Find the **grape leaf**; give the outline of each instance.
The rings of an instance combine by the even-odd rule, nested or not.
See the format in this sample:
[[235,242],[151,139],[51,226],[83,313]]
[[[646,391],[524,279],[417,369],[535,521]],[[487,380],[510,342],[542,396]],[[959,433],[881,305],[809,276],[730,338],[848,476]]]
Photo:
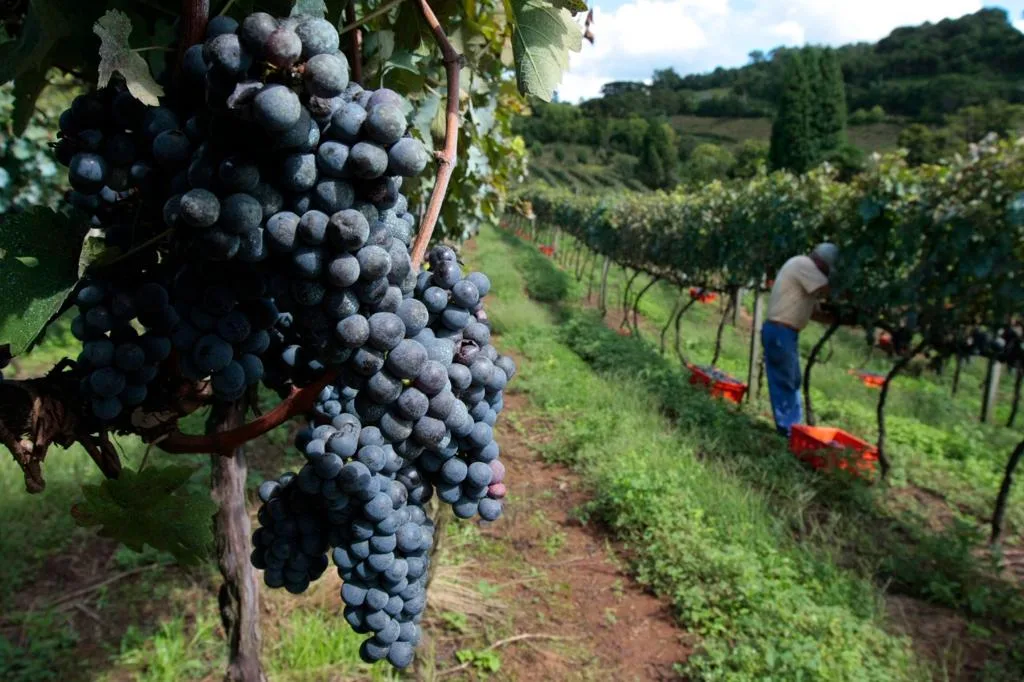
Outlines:
[[63,302],[78,280],[78,265],[82,242],[72,219],[44,207],[35,207],[23,212],[0,217],[0,291],[5,292],[0,298],[0,344],[9,343],[14,356],[23,353],[35,340],[60,308]]
[[29,69],[25,71],[15,79],[14,88],[15,101],[12,116],[12,128],[15,136],[21,136],[25,131],[36,109],[36,101],[47,83],[47,73],[49,69],[51,55],[48,55],[38,67]]
[[158,550],[169,552],[182,563],[199,563],[209,557],[214,543],[211,519],[218,507],[206,493],[190,493],[183,488],[196,469],[182,465],[162,467],[151,465],[139,472],[123,468],[118,479],[108,479],[97,485],[82,485],[84,500],[73,506],[72,513],[78,525],[85,527],[100,526],[99,535],[117,540],[137,553],[147,544]]
[[318,18],[325,18],[328,10],[324,0],[296,0],[289,15],[293,17],[300,16],[306,16]]
[[132,30],[131,21],[125,13],[117,10],[110,10],[93,25],[93,31],[101,39],[98,87],[106,86],[116,71],[124,77],[129,91],[135,98],[147,105],[158,106],[160,97],[164,94],[162,87],[154,80],[145,59],[139,54],[130,49],[128,38]]
[[551,0],[551,4],[559,8],[563,8],[570,11],[574,15],[588,10],[585,0]]
[[569,64],[568,55],[569,50],[578,52],[582,47],[582,33],[568,10],[555,7],[543,0],[506,0],[513,22],[512,40],[518,86],[521,93],[534,95],[545,101],[550,101],[555,90]]

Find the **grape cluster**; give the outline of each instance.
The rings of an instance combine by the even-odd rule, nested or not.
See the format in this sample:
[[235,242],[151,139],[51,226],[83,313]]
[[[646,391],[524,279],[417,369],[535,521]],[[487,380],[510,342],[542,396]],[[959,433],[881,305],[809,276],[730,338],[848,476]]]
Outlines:
[[251,558],[254,567],[263,570],[265,584],[273,588],[284,587],[295,595],[305,591],[311,582],[319,578],[329,566],[326,517],[318,494],[307,494],[299,487],[295,473],[287,472],[276,480],[266,481],[259,487],[259,496],[263,503],[258,513],[258,520],[261,526],[252,536],[254,548]]
[[[138,406],[146,399],[149,385],[157,378],[159,364],[169,356],[172,347],[168,335],[177,322],[177,312],[170,306],[168,291],[159,283],[151,281],[144,283],[133,292],[109,282],[91,280],[79,289],[76,298],[78,315],[72,322],[72,333],[84,343],[78,361],[83,373],[80,392],[89,403],[92,415],[104,422],[114,420],[127,408]],[[149,331],[140,335],[132,323],[136,320]]]
[[357,632],[373,635],[361,645],[363,659],[409,666],[419,639],[434,527],[424,508],[435,495],[462,517],[493,521],[501,515],[505,473],[492,430],[516,366],[493,348],[482,304],[491,284],[482,273],[463,274],[451,247],[434,247],[423,272],[416,272],[410,253],[417,224],[401,186],[422,172],[431,158],[425,146],[408,134],[409,104],[393,90],[368,90],[351,81],[336,28],[323,19],[254,13],[239,23],[223,15],[209,22],[205,41],[184,51],[182,72],[159,107],[143,107],[119,83],[78,99],[62,117],[58,155],[69,167],[70,203],[87,210],[110,242],[140,256],[119,265],[116,283],[91,282],[77,292],[83,406],[102,424],[144,401],[164,405],[149,393],[176,387],[177,377],[206,386],[216,401],[237,401],[260,382],[283,396],[330,373],[336,378],[319,393],[308,425],[294,439],[306,462],[300,470],[263,483],[252,560],[268,585],[300,594],[334,562],[343,580],[344,617]]
[[177,116],[168,109],[147,107],[131,96],[123,82],[115,82],[108,87],[76,97],[70,108],[62,113],[59,120],[59,139],[55,149],[57,159],[69,168],[68,177],[72,188],[66,195],[67,202],[91,216],[93,225],[104,230],[106,240],[110,245],[125,248],[149,236],[153,230],[144,229],[152,221],[140,219],[139,210],[162,205],[160,194],[173,175],[175,166],[167,163],[163,152],[168,138],[178,126]]
[[212,22],[205,42],[185,52],[186,77],[204,94],[205,108],[186,122],[179,151],[186,167],[179,192],[167,200],[164,215],[168,227],[182,228],[206,259],[263,263],[272,274],[272,294],[280,310],[292,313],[290,332],[307,351],[333,364],[344,361],[356,347],[341,320],[357,313],[368,315],[396,305],[413,286],[408,250],[415,222],[400,191],[403,178],[420,174],[430,158],[423,144],[407,135],[406,101],[391,90],[368,91],[349,81],[348,62],[338,50],[337,30],[327,21],[310,17],[279,19],[257,12],[238,24],[232,20]]
[[175,328],[171,338],[178,355],[179,370],[184,377],[198,381],[210,377],[210,384],[214,397],[222,401],[238,400],[248,388],[263,380],[264,370],[262,357],[271,343],[270,331],[280,316],[274,301],[265,295],[265,279],[256,273],[248,277],[229,268],[215,272],[186,266],[176,275],[172,288],[175,309],[181,321]]
[[433,526],[421,506],[423,499],[410,496],[411,491],[423,487],[375,426],[364,426],[351,414],[339,413],[329,423],[307,428],[297,435],[296,444],[307,460],[298,474],[289,473],[260,485],[260,496],[264,503],[257,515],[262,525],[254,534],[253,565],[265,570],[264,581],[270,587],[284,587],[295,594],[304,591],[325,569],[328,546],[333,547],[333,559],[344,582],[341,594],[345,606],[344,617],[358,633],[375,635],[362,644],[361,655],[370,662],[387,658],[399,668],[409,665],[420,636],[418,624],[425,606],[428,552],[433,542]]

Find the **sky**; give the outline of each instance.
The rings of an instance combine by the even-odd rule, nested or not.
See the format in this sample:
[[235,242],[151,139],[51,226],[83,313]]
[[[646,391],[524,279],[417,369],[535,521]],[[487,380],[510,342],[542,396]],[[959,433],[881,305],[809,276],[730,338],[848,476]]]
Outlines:
[[[768,51],[780,45],[824,44],[833,45],[862,41],[876,42],[897,27],[962,16],[986,6],[1004,7],[1019,30],[1024,31],[1024,0],[988,2],[981,0],[588,0],[594,11],[595,45],[584,41],[582,51],[570,55],[570,67],[558,89],[559,100],[569,102],[597,96],[603,83],[618,80],[648,80],[655,69],[672,66],[680,75],[708,72],[718,66],[739,66],[745,64],[752,50]],[[583,15],[576,17],[582,23]]]

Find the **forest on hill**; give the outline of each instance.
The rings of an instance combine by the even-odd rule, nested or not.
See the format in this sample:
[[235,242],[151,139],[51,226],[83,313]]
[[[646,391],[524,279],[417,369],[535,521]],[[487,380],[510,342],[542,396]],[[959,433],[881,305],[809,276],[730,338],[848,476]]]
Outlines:
[[[643,180],[645,137],[667,140],[667,156],[675,161],[678,181],[698,183],[717,178],[750,176],[768,157],[770,130],[784,86],[784,71],[790,57],[809,48],[778,47],[767,52],[753,51],[748,64],[738,68],[718,68],[707,74],[680,75],[671,67],[654,71],[649,83],[622,80],[604,85],[601,96],[578,104],[534,102],[531,115],[519,119],[515,126],[531,148],[534,174],[554,184],[570,184],[585,189]],[[962,150],[988,133],[1010,134],[1024,121],[1024,90],[1020,75],[1024,70],[1024,34],[1013,27],[1005,10],[991,7],[956,19],[898,28],[877,43],[857,43],[826,50],[840,65],[848,117],[843,162],[855,166],[866,153],[902,147],[908,148],[914,163],[933,162]]]

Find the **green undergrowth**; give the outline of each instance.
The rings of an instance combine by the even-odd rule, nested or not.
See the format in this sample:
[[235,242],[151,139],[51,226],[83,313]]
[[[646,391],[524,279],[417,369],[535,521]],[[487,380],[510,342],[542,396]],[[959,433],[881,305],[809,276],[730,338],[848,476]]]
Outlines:
[[[926,370],[924,363],[915,361],[892,383],[886,409],[887,449],[892,464],[891,483],[898,487],[912,484],[941,494],[955,508],[961,508],[981,521],[989,519],[1008,456],[1024,436],[1024,419],[1018,419],[1017,428],[1005,427],[1012,404],[1012,376],[1004,375],[994,417],[990,424],[978,423],[986,364],[979,358],[964,365],[957,395],[951,395],[953,363],[947,363],[940,375]],[[885,374],[893,363],[882,351],[868,349],[862,331],[842,328],[826,346],[812,372],[811,397],[819,424],[840,427],[872,443],[878,438],[876,409],[880,391],[863,385],[850,373],[859,370]],[[713,304],[693,304],[682,318],[680,351],[688,361],[708,365],[714,356],[715,338],[724,300],[720,297]],[[753,297],[747,294],[739,328],[726,324],[718,367],[746,382]],[[661,282],[648,290],[638,309],[645,321],[640,334],[653,348],[659,346],[661,330],[670,317],[680,292]],[[613,265],[608,279],[609,319],[617,324],[621,319],[621,298],[630,274]],[[1024,487],[1017,486],[1012,492],[1006,516],[1013,535],[1024,529]],[[825,330],[823,326],[813,322],[800,337],[801,364],[804,368],[813,347]],[[765,385],[745,411],[766,423],[770,423],[770,403]],[[666,336],[669,363],[678,367],[672,329]],[[631,296],[651,280],[642,274],[631,287]],[[569,274],[558,268],[551,268],[566,275],[574,287],[580,287],[570,273],[575,260],[569,259]],[[561,234],[563,249],[572,247],[572,240]],[[548,243],[553,236],[542,232],[539,242]],[[533,273],[524,269],[528,290]],[[516,238],[503,236],[513,246]],[[599,281],[600,260],[594,278]]]
[[[743,418],[663,376],[659,378],[628,354],[626,338],[619,354],[598,347],[610,333],[593,316],[569,309],[555,326],[539,305],[517,299],[523,289],[546,288],[548,284],[528,281],[544,271],[528,246],[506,243],[493,233],[481,234],[474,263],[502,282],[489,309],[505,343],[526,358],[517,384],[552,425],[553,438],[541,446],[545,455],[570,464],[581,473],[595,495],[586,512],[607,524],[627,545],[638,578],[672,601],[682,626],[701,636],[701,648],[684,666],[687,673],[705,680],[909,680],[923,677],[906,640],[885,630],[879,594],[870,582],[839,566],[827,551],[794,540],[791,522],[807,504],[805,496],[822,494],[829,484],[816,488],[792,482],[804,476],[769,431],[750,428]],[[712,447],[721,452],[746,451],[743,461],[708,456]],[[786,489],[765,493],[747,484],[750,476],[763,476],[765,486]],[[671,416],[663,409],[662,398],[678,393],[677,409]],[[776,509],[778,499],[789,499],[789,511]],[[535,310],[526,316],[527,303]]]

